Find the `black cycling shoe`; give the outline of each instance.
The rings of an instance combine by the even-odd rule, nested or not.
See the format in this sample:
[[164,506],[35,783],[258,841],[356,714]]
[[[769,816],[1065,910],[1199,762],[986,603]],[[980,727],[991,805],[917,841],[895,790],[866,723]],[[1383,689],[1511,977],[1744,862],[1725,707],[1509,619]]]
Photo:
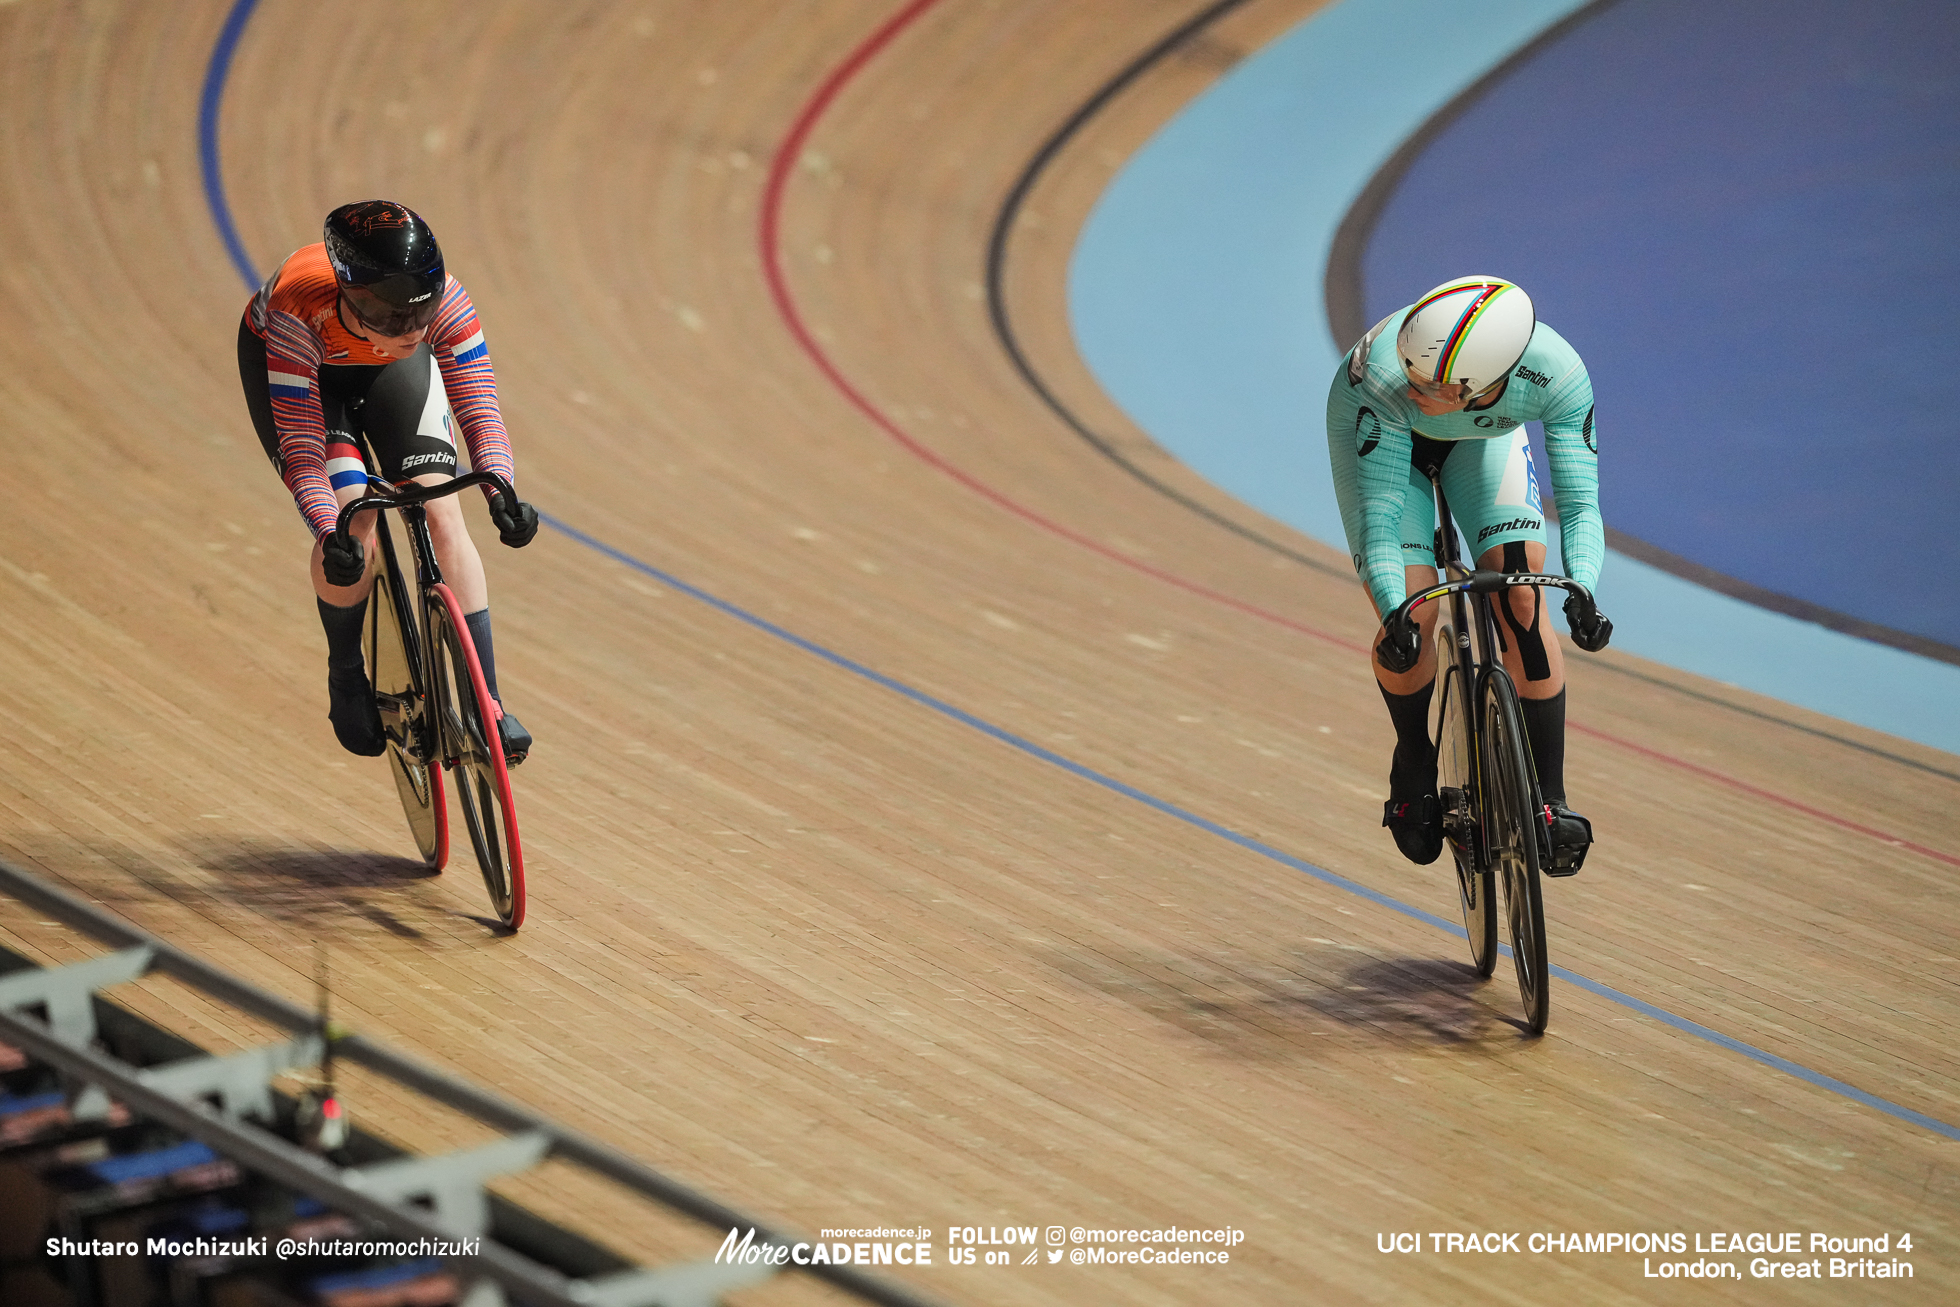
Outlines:
[[1547,875],[1561,877],[1574,875],[1581,869],[1593,840],[1590,822],[1582,816],[1571,811],[1562,800],[1545,804],[1542,815],[1547,825],[1552,851],[1552,864],[1544,869]]
[[1442,809],[1437,795],[1431,793],[1407,800],[1392,798],[1385,804],[1383,826],[1391,830],[1398,848],[1408,860],[1418,865],[1426,865],[1435,861],[1440,855],[1443,845]]
[[373,691],[364,668],[338,668],[329,666],[330,717],[337,739],[348,752],[361,756],[379,756],[385,751],[385,738]]
[[497,723],[500,740],[505,756],[507,767],[519,765],[524,761],[533,745],[533,736],[512,716],[506,711]]

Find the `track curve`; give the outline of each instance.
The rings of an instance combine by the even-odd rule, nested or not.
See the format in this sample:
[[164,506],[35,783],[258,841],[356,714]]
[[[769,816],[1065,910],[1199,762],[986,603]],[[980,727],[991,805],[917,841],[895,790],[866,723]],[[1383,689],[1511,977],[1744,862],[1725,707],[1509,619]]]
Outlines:
[[[277,991],[305,997],[305,940],[330,935],[347,1017],[787,1224],[1234,1223],[1250,1235],[1227,1269],[937,1269],[910,1278],[955,1302],[1495,1299],[1495,1283],[1445,1259],[1381,1259],[1377,1230],[1861,1224],[1951,1232],[1955,1175],[1936,1136],[1563,987],[1546,1042],[1517,1038],[1506,985],[1473,986],[1447,937],[992,742],[560,536],[489,558],[505,685],[541,744],[520,774],[533,918],[518,938],[491,936],[471,885],[412,872],[384,777],[332,754],[294,517],[239,414],[227,343],[243,294],[201,201],[196,110],[227,11],[0,7],[8,140],[0,232],[22,257],[0,272],[16,513],[0,523],[0,585],[15,619],[0,650],[21,744],[0,766],[0,849]],[[1358,646],[1368,634],[1351,588],[1166,504],[1061,430],[991,337],[983,283],[989,224],[1014,177],[1077,103],[1196,10],[1166,3],[778,6],[345,8],[345,43],[301,60],[308,9],[264,0],[240,34],[218,120],[240,248],[260,264],[309,239],[319,213],[350,192],[396,193],[427,213],[485,315],[525,491],[566,523],[760,618],[1093,769],[1398,899],[1450,910],[1443,878],[1397,862],[1371,819],[1388,737],[1358,658],[1151,574],[1158,571]],[[1678,766],[1574,743],[1573,778],[1610,844],[1551,904],[1554,960],[1941,1121],[1960,1120],[1950,1048],[1952,884],[1940,864],[1745,796],[1718,800]],[[1114,102],[1031,193],[1004,288],[1044,374],[1155,473],[1204,498],[1086,387],[1057,299],[1068,240],[1114,159],[1237,56],[1306,12],[1254,0]],[[1632,679],[1574,676],[1575,691],[1614,735],[1936,852],[1952,850],[1951,781],[1697,711]],[[895,448],[783,329],[771,268],[838,375],[924,450],[1100,551],[1018,518]],[[1511,1271],[1504,1298],[1637,1301],[1639,1273],[1617,1258],[1575,1258]],[[701,1254],[704,1238],[560,1196],[637,1254]],[[136,997],[216,1047],[237,1036],[178,994]],[[52,957],[73,946],[34,921],[0,919],[5,937]],[[868,36],[915,10],[822,104],[813,99]],[[360,50],[425,51],[446,76],[416,80],[407,56],[354,60]],[[776,175],[778,264],[755,247]]]

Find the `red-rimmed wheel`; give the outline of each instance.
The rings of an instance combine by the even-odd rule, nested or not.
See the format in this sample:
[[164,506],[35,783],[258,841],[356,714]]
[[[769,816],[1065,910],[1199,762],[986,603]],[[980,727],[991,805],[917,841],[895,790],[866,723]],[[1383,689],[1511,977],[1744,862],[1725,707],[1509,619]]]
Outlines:
[[459,603],[446,585],[437,584],[432,590],[438,601],[429,607],[428,636],[435,650],[436,678],[434,698],[443,759],[454,771],[454,788],[494,912],[503,924],[513,930],[522,924],[527,903],[520,841],[506,763],[496,725],[502,711],[489,694]]

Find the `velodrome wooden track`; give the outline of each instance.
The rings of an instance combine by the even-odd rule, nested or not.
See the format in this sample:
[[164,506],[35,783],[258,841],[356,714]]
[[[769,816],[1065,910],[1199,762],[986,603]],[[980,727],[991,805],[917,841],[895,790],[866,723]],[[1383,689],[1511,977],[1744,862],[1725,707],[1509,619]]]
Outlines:
[[[1562,982],[1545,1039],[1523,1038],[1509,968],[1476,985],[1458,940],[1038,758],[551,531],[514,554],[483,528],[506,697],[542,742],[517,779],[532,880],[531,921],[513,938],[487,930],[473,870],[420,876],[382,766],[338,753],[324,717],[321,639],[302,572],[307,537],[244,418],[231,346],[245,291],[213,227],[197,171],[197,96],[226,9],[221,4],[0,3],[0,441],[1,852],[266,987],[308,999],[313,940],[330,940],[341,1019],[555,1115],[721,1197],[799,1228],[918,1223],[946,1225],[1235,1226],[1248,1232],[1227,1268],[945,1267],[908,1280],[955,1303],[1952,1301],[1960,1281],[1960,1179],[1953,1142]],[[525,493],[559,520],[822,647],[1170,804],[1446,918],[1456,911],[1445,874],[1401,862],[1378,823],[1390,735],[1357,646],[1372,624],[1337,554],[1259,522],[1330,570],[1285,561],[1142,488],[1062,427],[1014,373],[990,327],[982,287],[987,234],[1007,188],[1058,123],[1197,4],[1159,0],[940,0],[854,69],[816,116],[781,195],[781,272],[813,345],[898,431],[1027,512],[1020,515],[910,452],[816,365],[771,293],[758,231],[771,160],[830,75],[899,7],[890,1],[315,6],[264,0],[242,38],[223,105],[224,187],[258,267],[311,240],[332,203],[391,194],[427,214],[485,316]],[[1613,654],[1573,661],[1572,792],[1602,834],[1592,866],[1548,891],[1554,960],[1602,983],[1943,1122],[1959,1122],[1955,780],[1666,688],[1661,681],[1955,773],[1960,761]],[[1063,395],[1159,476],[1250,524],[1128,429],[1071,354],[1061,288],[1071,238],[1113,168],[1181,104],[1312,6],[1250,0],[1117,96],[1047,170],[1012,241],[1007,298],[1030,354]],[[1905,1284],[1660,1284],[1632,1256],[1378,1254],[1378,1231],[1913,1231],[1917,1278]],[[570,1213],[637,1257],[700,1255],[718,1239],[547,1179],[515,1191]],[[215,1048],[247,1033],[165,985],[129,1000]],[[0,940],[50,959],[75,956],[75,941],[6,903]],[[1235,608],[1042,528],[1030,515],[1237,602]],[[740,1302],[830,1301],[807,1282],[780,1281]],[[455,1128],[430,1120],[396,1130],[416,1148],[454,1142]]]

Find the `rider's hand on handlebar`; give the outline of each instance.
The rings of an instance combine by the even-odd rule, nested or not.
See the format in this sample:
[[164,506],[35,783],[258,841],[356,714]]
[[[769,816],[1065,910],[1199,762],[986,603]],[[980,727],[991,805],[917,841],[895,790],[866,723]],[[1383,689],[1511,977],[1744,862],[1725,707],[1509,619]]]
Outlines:
[[1608,646],[1613,628],[1611,621],[1598,611],[1597,606],[1582,602],[1577,594],[1566,598],[1563,608],[1574,643],[1583,650],[1596,653]]
[[344,588],[358,584],[365,573],[365,557],[362,542],[352,536],[331,532],[323,539],[322,568],[325,579],[332,586]]
[[1397,623],[1392,618],[1384,625],[1384,637],[1376,649],[1377,658],[1387,670],[1398,675],[1406,673],[1415,667],[1420,656],[1421,636],[1419,629],[1412,623]]
[[490,515],[499,532],[502,542],[509,547],[524,547],[536,536],[540,517],[534,507],[512,496],[507,498],[500,493],[491,500]]

